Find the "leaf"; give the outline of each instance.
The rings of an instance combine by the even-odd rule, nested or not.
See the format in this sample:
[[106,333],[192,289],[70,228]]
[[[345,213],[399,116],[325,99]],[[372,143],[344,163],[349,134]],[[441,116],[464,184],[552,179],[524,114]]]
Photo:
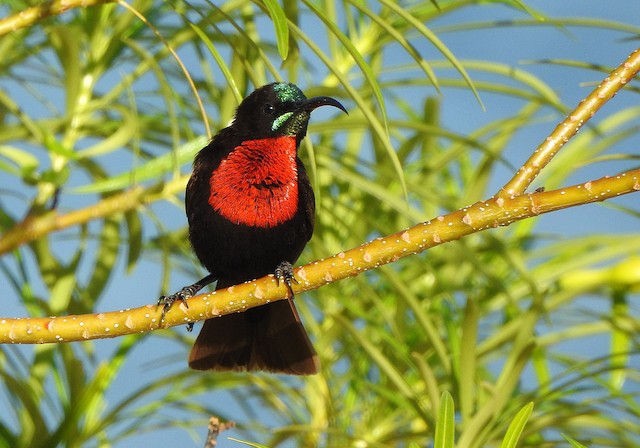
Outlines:
[[516,448],[523,430],[532,411],[534,406],[533,402],[530,402],[521,409],[516,415],[509,426],[501,444],[501,448]]
[[127,270],[130,274],[135,267],[136,263],[140,256],[142,249],[142,223],[139,214],[137,210],[132,210],[125,213],[125,217],[128,235],[127,254]]
[[46,147],[48,152],[58,155],[66,159],[74,160],[77,156],[73,149],[69,148],[64,145],[51,133],[47,132],[44,137],[44,143]]
[[448,48],[433,32],[417,19],[407,10],[402,7],[395,2],[388,0],[381,0],[381,3],[388,7],[409,23],[428,40],[445,56],[461,75],[473,93],[483,110],[485,109],[483,104],[473,82],[467,72],[463,65],[459,62],[455,56]]
[[529,14],[537,20],[541,22],[548,20],[548,17],[542,13],[534,9],[527,5],[524,1],[520,0],[512,0],[514,4],[515,4],[523,10]]
[[426,412],[421,407],[415,391],[411,387],[399,369],[394,363],[392,359],[385,354],[378,346],[368,339],[360,332],[344,317],[340,315],[336,315],[332,317],[349,331],[351,335],[356,341],[363,351],[369,355],[375,364],[387,377],[390,382],[394,385],[401,397],[405,398],[407,403],[411,405],[423,418],[427,419]]
[[459,382],[460,394],[459,399],[460,411],[463,418],[471,416],[475,405],[475,388],[477,384],[477,366],[478,326],[481,319],[475,297],[469,297],[466,302],[460,345],[460,365]]
[[267,9],[274,25],[275,31],[275,35],[277,42],[278,51],[282,59],[286,61],[289,51],[289,31],[286,14],[280,5],[277,0],[262,0]]
[[[630,331],[624,327],[624,322],[629,321],[633,321],[633,317],[630,311],[626,290],[612,292],[612,308],[611,312],[612,326],[610,344],[610,348],[611,364],[612,370],[609,382],[610,388],[614,394],[623,393],[623,388],[629,372],[628,370],[630,359],[630,353],[634,353],[633,342]],[[640,275],[640,259],[636,259],[637,263],[630,275],[635,271],[636,282]],[[618,270],[624,269],[619,265],[611,269],[614,273]]]
[[[16,420],[22,420],[23,424],[30,429],[30,433],[35,437],[41,436],[47,432],[46,416],[42,408],[40,398],[30,387],[30,378],[24,378],[11,375],[3,369],[0,369],[0,377],[5,387],[10,391],[13,405],[8,410],[14,410]],[[22,427],[23,432],[22,437],[29,434]]]
[[234,438],[230,437],[227,439],[233,441],[255,448],[268,448],[270,447],[252,442],[244,441]]
[[[113,426],[116,422],[112,420],[105,412],[106,393],[112,385],[117,379],[118,375],[130,357],[132,350],[139,346],[139,342],[143,340],[145,336],[139,335],[131,335],[123,337],[114,355],[106,362],[101,363],[93,373],[91,380],[84,387],[82,399],[84,418],[87,424],[87,428],[88,432],[101,430],[104,425]],[[115,415],[113,420],[117,420]]]
[[439,93],[440,89],[439,82],[432,69],[415,47],[409,42],[405,36],[390,23],[379,15],[370,9],[365,7],[364,3],[357,2],[353,1],[352,4],[372,19],[377,24],[381,27],[401,45],[404,49],[414,60],[424,72],[435,88]]
[[[0,145],[0,156],[4,157],[10,160],[13,164],[17,165],[21,173],[33,172],[39,165],[39,162],[37,158],[28,152],[12,146],[4,145]],[[8,165],[0,164],[0,167],[4,167],[4,171],[10,171],[10,167]],[[21,174],[17,172],[13,173],[17,175]]]
[[[181,166],[191,161],[199,150],[207,144],[207,139],[203,136],[195,139],[183,145],[174,152],[169,152],[151,160],[139,167],[133,168],[136,181],[141,182],[152,179],[159,179],[168,173],[172,172],[175,165]],[[125,172],[104,180],[71,189],[71,192],[80,194],[95,193],[101,193],[120,190],[127,188],[131,186],[131,172]]]
[[[383,102],[378,101],[382,108],[382,113],[383,121],[381,122],[371,109],[367,101],[363,98],[326,54],[314,42],[312,38],[303,33],[301,29],[290,23],[291,30],[310,47],[332,72],[352,97],[369,123],[373,130],[374,135],[378,137],[388,155],[402,188],[403,193],[407,198],[408,194],[403,168],[397,155],[389,140],[388,127],[386,120],[386,115]],[[373,79],[374,84],[370,86],[375,92],[379,87],[377,81]],[[376,92],[376,97],[381,97],[381,92],[379,96]]]
[[77,117],[76,113],[79,98],[84,88],[82,71],[85,67],[79,61],[83,60],[80,56],[81,50],[80,45],[81,41],[77,37],[79,30],[76,25],[66,24],[65,25],[55,26],[49,29],[49,38],[56,51],[60,63],[63,69],[63,79],[65,83],[66,101],[66,110],[70,117]]
[[570,443],[573,448],[588,448],[587,446],[580,443],[574,439],[563,433],[561,433],[561,436]]
[[130,111],[122,107],[118,107],[117,111],[121,113],[121,118],[122,124],[112,133],[95,144],[84,149],[77,151],[77,155],[74,154],[74,158],[82,159],[93,158],[120,150],[128,145],[131,140],[136,134],[140,125],[134,114]]
[[350,38],[343,33],[337,25],[331,20],[319,9],[308,0],[304,0],[304,2],[318,18],[322,21],[344,46],[346,51],[351,55],[358,66],[361,70],[368,82],[375,96],[380,108],[383,123],[387,124],[387,117],[385,104],[381,89],[378,82],[377,75],[369,64],[365,60],[360,52],[354,45]]
[[436,424],[434,442],[434,448],[454,448],[455,427],[454,404],[451,394],[447,391],[443,391],[440,401],[440,407],[438,411],[438,416]]
[[100,234],[99,244],[95,256],[95,262],[91,276],[85,288],[86,293],[83,297],[85,301],[83,304],[88,311],[92,309],[97,298],[101,296],[102,292],[106,286],[109,279],[114,273],[114,267],[118,259],[120,251],[120,237],[119,232],[122,215],[111,215],[104,220],[102,224],[102,230]]
[[202,29],[198,26],[196,24],[190,23],[191,27],[205,44],[214,58],[232,92],[238,104],[242,101],[242,97],[237,86],[234,78],[223,58],[216,48],[212,41]]

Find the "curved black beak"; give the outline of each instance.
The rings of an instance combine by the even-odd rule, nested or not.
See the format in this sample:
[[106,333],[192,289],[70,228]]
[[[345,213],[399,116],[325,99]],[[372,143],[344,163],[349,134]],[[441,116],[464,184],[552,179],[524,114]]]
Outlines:
[[344,106],[340,102],[333,98],[324,96],[319,96],[308,99],[300,105],[299,110],[305,110],[310,112],[315,109],[322,106],[333,106],[341,110],[348,115],[348,112]]

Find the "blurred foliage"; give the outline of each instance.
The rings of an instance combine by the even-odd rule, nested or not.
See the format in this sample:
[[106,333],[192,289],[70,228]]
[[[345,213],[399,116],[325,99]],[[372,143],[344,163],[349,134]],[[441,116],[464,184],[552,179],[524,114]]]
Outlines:
[[[169,290],[172,271],[200,277],[186,241],[182,204],[188,164],[208,133],[227,125],[240,99],[257,86],[278,78],[298,83],[309,95],[328,94],[352,104],[349,117],[315,117],[301,155],[311,172],[318,200],[317,229],[301,262],[323,257],[493,195],[496,174],[515,170],[504,153],[511,142],[536,123],[557,121],[567,109],[551,86],[525,70],[486,60],[458,60],[439,38],[439,33],[475,30],[491,33],[494,26],[584,26],[638,36],[640,28],[592,19],[552,19],[520,1],[336,2],[285,1],[167,2],[132,0],[127,8],[115,3],[85,8],[71,0],[72,9],[0,37],[0,227],[4,233],[53,209],[63,215],[142,185],[147,201],[99,219],[84,214],[73,228],[22,245],[0,258],[0,275],[7,291],[22,298],[26,316],[93,312],[109,281],[117,281],[122,260],[131,273],[145,260],[161,264],[161,275],[147,280],[160,293]],[[322,374],[301,380],[262,374],[197,374],[186,370],[186,362],[144,352],[175,368],[159,383],[142,376],[127,379],[134,391],[116,400],[108,395],[134,349],[149,337],[123,337],[112,354],[100,353],[92,343],[30,347],[27,351],[3,346],[0,355],[1,392],[0,447],[109,446],[168,427],[182,427],[194,437],[202,437],[210,414],[237,421],[246,439],[276,447],[290,440],[296,446],[428,446],[445,447],[534,446],[632,446],[640,444],[640,409],[638,405],[639,313],[632,300],[638,297],[640,235],[614,233],[556,238],[536,231],[536,219],[472,236],[297,299],[323,364]],[[549,188],[564,185],[579,166],[614,160],[635,168],[638,156],[611,153],[609,148],[636,135],[638,107],[627,107],[581,132],[542,175],[541,183]],[[518,109],[463,135],[441,125],[442,103],[453,89],[464,89],[471,96],[509,96]],[[431,27],[460,11],[491,6],[516,10],[522,18],[511,23],[482,21]],[[564,342],[591,344],[596,338],[609,347],[606,356],[587,358],[563,347]],[[237,411],[230,412],[227,405],[195,399],[209,390],[227,390]],[[27,1],[11,0],[0,6],[6,18],[30,7]],[[606,72],[588,61],[548,60],[550,64]],[[179,331],[162,335],[183,345],[185,357],[191,336]],[[620,212],[640,218],[640,208],[617,206]],[[162,417],[161,409],[175,410],[177,417]],[[596,213],[618,213],[602,207]],[[591,311],[588,298],[600,307]]]

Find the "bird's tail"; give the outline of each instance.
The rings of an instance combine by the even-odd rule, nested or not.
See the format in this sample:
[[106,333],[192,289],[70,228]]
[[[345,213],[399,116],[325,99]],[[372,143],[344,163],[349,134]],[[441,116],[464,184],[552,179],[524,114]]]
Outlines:
[[189,366],[195,370],[240,371],[254,371],[261,370],[279,373],[299,375],[316,374],[319,369],[318,357],[301,322],[292,298],[278,301],[239,313],[206,320],[190,353]]

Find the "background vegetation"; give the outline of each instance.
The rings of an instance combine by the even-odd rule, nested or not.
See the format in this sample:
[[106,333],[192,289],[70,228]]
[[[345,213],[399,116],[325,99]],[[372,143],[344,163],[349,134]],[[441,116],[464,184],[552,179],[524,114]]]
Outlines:
[[[58,15],[57,1],[42,9],[43,17],[13,16],[28,9],[31,2],[11,0],[0,6],[0,110],[0,200],[2,303],[5,316],[40,316],[99,312],[149,303],[203,275],[188,247],[182,197],[191,159],[207,137],[230,121],[238,101],[254,87],[279,78],[297,83],[310,95],[329,94],[349,105],[349,117],[316,112],[302,155],[312,174],[318,198],[317,230],[300,262],[323,258],[493,195],[564,115],[589,91],[557,92],[556,86],[596,83],[633,50],[640,31],[636,24],[577,17],[552,17],[520,1],[338,2],[283,1],[163,2],[149,0],[78,6]],[[451,446],[468,447],[513,446],[526,419],[519,446],[568,446],[570,437],[588,446],[632,446],[640,444],[640,409],[638,405],[640,248],[637,196],[621,200],[487,231],[299,297],[298,303],[323,364],[322,374],[305,379],[261,374],[203,374],[187,370],[185,359],[192,336],[182,329],[96,342],[21,347],[3,346],[0,355],[0,447],[202,445],[209,415],[238,422],[234,436],[272,446]],[[638,83],[633,83],[561,152],[535,185],[550,189],[638,167]],[[495,35],[507,27],[516,59],[523,60],[532,26],[550,41],[535,64],[517,65],[492,58],[491,46],[505,43]],[[563,54],[556,42],[574,39],[578,28],[610,40],[595,53]],[[32,239],[22,229],[31,221],[51,216],[51,211],[70,219],[68,228]]]

